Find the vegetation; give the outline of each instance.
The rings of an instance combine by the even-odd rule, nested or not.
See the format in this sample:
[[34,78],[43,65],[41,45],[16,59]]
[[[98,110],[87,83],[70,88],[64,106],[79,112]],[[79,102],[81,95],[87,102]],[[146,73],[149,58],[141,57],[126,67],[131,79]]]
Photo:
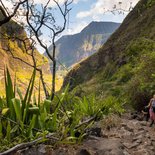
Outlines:
[[[137,110],[141,111],[145,104],[146,106],[150,99],[155,92],[154,84],[155,82],[154,74],[155,66],[154,62],[155,50],[155,24],[154,20],[153,20],[155,16],[154,12],[155,6],[154,0],[150,1],[141,0],[136,6],[129,14],[121,25],[118,29],[100,49],[95,54],[83,61],[72,69],[64,79],[64,86],[69,80],[72,91],[77,91],[79,95],[83,95],[83,92],[87,94],[95,93],[99,102],[110,96],[112,96],[119,99],[121,103],[123,103],[129,106],[133,107]],[[150,6],[146,8],[146,4],[151,4]]]
[[[154,63],[155,59],[155,44],[154,40],[145,38],[146,37],[142,37],[130,42],[130,43],[126,48],[126,52],[124,52],[121,56],[126,60],[125,64],[119,67],[113,62],[114,63],[109,62],[103,70],[98,73],[90,80],[86,83],[78,86],[72,91],[81,92],[85,92],[85,94],[95,93],[97,97],[97,101],[104,100],[110,96],[114,96],[115,100],[119,99],[119,102],[133,107],[138,110],[142,110],[143,106],[147,105],[150,99],[154,93],[155,91],[154,86],[155,88],[155,73],[154,75],[155,65]],[[82,96],[83,94],[82,93],[78,93],[78,95]],[[79,89],[82,88],[82,91]]]
[[[34,70],[28,85],[25,95],[22,94],[20,90],[16,85],[16,82],[13,83],[8,69],[6,69],[5,74],[5,80],[6,98],[0,98],[0,140],[0,150],[1,152],[19,143],[24,142],[30,141],[39,137],[44,137],[48,134],[51,133],[57,137],[59,141],[68,142],[73,143],[81,140],[81,139],[85,134],[86,129],[95,121],[110,113],[121,113],[124,111],[118,100],[112,97],[106,99],[105,101],[97,103],[95,97],[96,96],[82,97],[78,97],[68,92],[68,86],[62,94],[56,95],[53,101],[47,100],[41,100],[40,91],[40,88],[37,96],[33,95],[34,83],[36,75],[36,70]],[[51,110],[51,103],[53,108]],[[88,118],[90,121],[86,122]],[[47,140],[45,137],[43,141]],[[77,137],[77,131],[79,134]]]
[[[113,113],[122,114],[124,111],[123,106],[130,105],[140,110],[148,101],[154,92],[155,80],[155,76],[154,72],[155,68],[155,46],[154,37],[150,32],[155,32],[153,29],[144,31],[138,37],[138,29],[136,34],[135,29],[132,37],[128,36],[130,27],[126,27],[123,33],[121,29],[116,32],[99,52],[77,65],[72,71],[71,78],[75,81],[78,86],[74,88],[72,92],[68,91],[73,88],[68,85],[60,92],[56,94],[55,89],[50,93],[52,100],[50,98],[42,99],[40,80],[37,75],[37,68],[35,67],[26,87],[26,91],[21,90],[17,83],[19,77],[23,82],[23,75],[18,72],[15,78],[12,78],[10,68],[6,68],[4,73],[5,87],[5,97],[0,97],[0,151],[2,152],[17,144],[24,142],[31,142],[38,139],[37,143],[44,142],[53,143],[47,135],[52,135],[51,139],[53,138],[58,143],[71,143],[80,142],[87,134],[87,130],[94,122],[106,117],[103,121],[106,129],[110,123],[114,127],[119,120],[113,118]],[[34,19],[32,18],[27,19],[28,24],[42,46],[47,50],[48,50],[46,46],[44,46],[39,37],[39,30],[45,22],[38,23],[38,21],[34,21],[34,25],[29,21],[37,19],[40,21],[38,17]],[[66,16],[70,10],[66,9],[65,12],[61,12],[65,20],[63,29],[56,29],[57,31],[52,30],[54,37],[52,41],[54,50],[54,56],[51,57],[56,66],[55,53],[55,44],[54,40],[57,34],[61,33],[65,27],[66,21]],[[29,17],[29,11],[33,12],[33,6],[35,5],[27,3],[27,17]],[[154,1],[149,1],[148,4],[151,9],[154,4]],[[48,3],[43,9],[44,13],[48,10],[47,7]],[[119,31],[121,31],[122,36],[118,38]],[[105,53],[101,54],[102,50],[105,48]],[[122,42],[126,39],[128,40],[122,45]],[[150,30],[149,36],[145,34]],[[44,18],[46,14],[43,14],[42,19]],[[70,4],[66,2],[66,7]],[[39,29],[35,26],[39,24]],[[124,23],[125,27],[129,24]],[[73,74],[76,76],[74,80]],[[13,48],[12,43],[10,43],[12,48]],[[54,76],[54,81],[57,79]],[[36,12],[40,15],[42,13]],[[135,28],[137,23],[135,21]],[[106,53],[110,51],[109,55]],[[55,68],[53,71],[55,75]],[[58,6],[60,5],[56,2]]]

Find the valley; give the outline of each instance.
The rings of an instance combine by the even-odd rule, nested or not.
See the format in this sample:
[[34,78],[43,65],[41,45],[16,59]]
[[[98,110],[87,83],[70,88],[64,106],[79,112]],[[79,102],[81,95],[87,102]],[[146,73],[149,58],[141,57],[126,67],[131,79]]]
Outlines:
[[[18,3],[10,2],[15,5],[15,14],[17,19],[20,15],[16,13],[16,9],[24,10],[26,18],[26,26],[46,52],[42,56],[32,43],[34,43],[32,38],[27,39],[28,35],[23,27],[12,19],[1,26],[0,27],[0,88],[0,155],[15,154],[24,155],[28,154],[33,155],[107,155],[154,155],[155,147],[155,114],[153,110],[153,106],[155,101],[155,14],[155,0],[139,0],[136,5],[132,8],[130,3],[129,12],[121,24],[116,22],[93,21],[89,24],[77,34],[67,35],[63,36],[56,41],[55,39],[66,29],[69,12],[73,9],[68,6],[75,6],[81,4],[81,0],[75,2],[68,0],[64,2],[54,1],[55,5],[50,3],[36,3],[25,0]],[[103,1],[93,2],[88,12],[83,3],[88,5],[88,1],[82,1],[82,5],[85,11],[79,10],[74,18],[78,21],[87,18],[87,19],[95,13],[94,10],[99,13],[92,17],[98,19],[101,11],[98,7],[103,5]],[[126,8],[122,9],[125,3],[119,1],[118,5],[108,1],[108,6],[112,6],[112,9],[117,9],[119,18],[124,15]],[[0,5],[0,11],[3,16],[2,19],[8,19],[9,15],[6,8]],[[52,43],[49,49],[44,39],[49,37],[48,30],[53,34]],[[46,89],[50,93],[46,95]],[[46,57],[48,53],[50,60]],[[61,22],[62,26],[58,26]],[[110,13],[108,16],[112,17]]]

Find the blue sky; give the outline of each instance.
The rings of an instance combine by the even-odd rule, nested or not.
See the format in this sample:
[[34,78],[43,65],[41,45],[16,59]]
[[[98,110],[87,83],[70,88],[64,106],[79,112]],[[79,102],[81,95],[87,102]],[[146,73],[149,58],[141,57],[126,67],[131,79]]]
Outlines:
[[[115,12],[115,15],[109,11],[108,13],[108,10],[113,10],[114,5],[116,5],[117,10],[118,9],[120,8],[124,10],[129,10],[130,6],[134,7],[138,0],[78,0],[77,2],[73,3],[72,8],[71,12],[70,10],[69,21],[69,25],[68,25],[65,33],[68,34],[72,34],[80,32],[82,29],[92,21],[108,21],[119,22],[121,23],[126,16],[128,12],[123,12],[120,14],[117,12]],[[121,2],[123,3],[118,3]]]
[[[68,17],[69,21],[67,25],[66,29],[62,34],[57,37],[57,39],[61,37],[63,35],[73,34],[78,33],[91,22],[94,21],[108,21],[117,22],[121,23],[128,13],[131,6],[134,7],[139,0],[73,0],[73,2],[70,7],[72,8],[70,12]],[[43,34],[41,37],[43,43],[44,42],[48,47],[51,43],[51,32],[43,28],[42,30]],[[10,12],[13,5],[10,4],[12,4],[12,0],[2,0],[8,7],[8,11]],[[35,4],[41,5],[41,4],[45,5],[46,4],[48,0],[33,0]],[[61,27],[62,18],[56,12],[56,20]],[[114,8],[115,5],[115,9],[125,10],[125,12],[113,12],[116,14],[111,13],[111,12]],[[55,3],[51,0],[50,4],[49,5],[54,8],[56,7]],[[56,0],[62,5],[62,7],[65,0]],[[38,50],[42,53],[45,52],[37,45]],[[21,23],[22,19],[24,23],[25,19],[22,17],[18,19]],[[20,1],[18,0],[13,0],[16,1]]]
[[[74,0],[74,1],[71,6],[72,9],[71,10],[68,17],[69,21],[67,25],[66,30],[60,35],[59,35],[57,39],[61,37],[63,35],[74,34],[78,33],[91,22],[94,21],[108,21],[117,22],[121,23],[126,16],[129,12],[128,10],[131,9],[131,5],[133,8],[139,0]],[[112,11],[115,4],[115,8],[119,10],[124,10],[126,11],[120,13],[120,11],[118,12],[113,12],[116,14],[111,13],[111,9]],[[58,15],[57,19],[61,21],[61,17],[60,20]],[[49,43],[47,42],[45,43],[49,45]],[[59,2],[62,1],[64,0],[59,0]],[[44,38],[45,40],[47,39],[45,38]]]
[[[74,0],[71,6],[72,9],[71,10],[68,17],[69,21],[67,25],[66,30],[60,35],[59,35],[57,39],[61,37],[63,35],[74,34],[78,33],[91,22],[94,21],[108,21],[117,22],[121,23],[126,16],[129,12],[128,10],[135,6],[139,0]],[[115,9],[126,10],[123,12],[113,12],[116,14],[111,13],[111,9],[112,11],[114,7],[115,5]],[[37,1],[39,3],[44,2],[41,0],[34,0]],[[62,4],[64,0],[57,0],[61,3],[62,1]],[[43,40],[49,40],[45,37],[43,37]],[[46,44],[49,45],[51,44],[47,41]],[[58,15],[57,19],[61,21],[61,17],[60,20]],[[38,47],[39,51],[42,51],[39,49]],[[45,2],[47,0],[43,1]]]

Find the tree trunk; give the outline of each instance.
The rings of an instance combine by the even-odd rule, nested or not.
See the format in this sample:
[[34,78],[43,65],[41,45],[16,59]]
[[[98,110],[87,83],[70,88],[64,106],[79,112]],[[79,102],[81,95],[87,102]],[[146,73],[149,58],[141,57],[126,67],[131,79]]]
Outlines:
[[55,42],[53,37],[53,62],[52,75],[52,88],[51,92],[52,90],[51,95],[51,102],[54,98],[55,92],[55,85],[56,71],[56,64],[55,53],[56,47]]
[[56,61],[54,59],[53,63],[52,76],[52,89],[51,100],[55,99],[54,98],[55,92],[55,85],[56,71]]
[[41,80],[44,91],[46,98],[47,99],[49,99],[50,96],[49,93],[46,88],[45,82],[44,82],[42,70],[41,69],[39,70],[40,76],[40,80]]

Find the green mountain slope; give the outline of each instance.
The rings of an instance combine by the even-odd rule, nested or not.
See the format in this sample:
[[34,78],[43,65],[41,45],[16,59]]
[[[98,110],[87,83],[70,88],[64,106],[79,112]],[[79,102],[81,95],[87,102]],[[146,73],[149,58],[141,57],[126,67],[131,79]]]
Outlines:
[[[69,67],[83,59],[86,58],[96,52],[107,40],[110,36],[120,25],[119,23],[107,22],[91,22],[90,24],[83,29],[80,33],[72,35],[67,35],[60,38],[56,43],[57,50],[56,53],[56,57],[67,67]],[[52,51],[52,46],[51,47],[50,45],[49,50]]]
[[141,0],[136,6],[129,14],[119,28],[108,40],[103,47],[99,48],[98,52],[76,65],[68,74],[65,78],[64,82],[63,87],[68,83],[70,83],[70,88],[79,91],[79,93],[84,92],[88,94],[95,93],[99,100],[101,100],[111,95],[123,100],[124,103],[129,103],[133,104],[137,108],[142,107],[142,105],[147,104],[150,98],[155,91],[155,27],[155,0]]

